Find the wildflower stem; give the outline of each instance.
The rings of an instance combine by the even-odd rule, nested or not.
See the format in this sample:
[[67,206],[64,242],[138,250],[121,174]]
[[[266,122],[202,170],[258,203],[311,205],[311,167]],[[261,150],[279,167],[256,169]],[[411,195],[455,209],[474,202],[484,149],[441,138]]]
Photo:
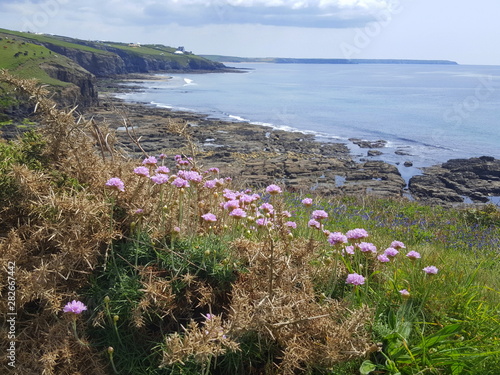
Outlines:
[[114,349],[111,347],[108,348],[108,353],[111,365],[115,374],[119,374],[119,372],[116,367],[114,361],[113,354],[114,356]]
[[75,337],[75,338],[80,345],[84,346],[88,346],[88,344],[84,343],[79,337],[77,331],[77,327],[76,323],[77,315],[74,315],[73,318],[72,323],[72,327],[73,333]]
[[268,235],[270,247],[269,270],[269,285],[268,283],[269,290],[268,288],[269,299],[273,299],[273,295],[274,269],[274,243],[273,239],[272,239],[268,228]]

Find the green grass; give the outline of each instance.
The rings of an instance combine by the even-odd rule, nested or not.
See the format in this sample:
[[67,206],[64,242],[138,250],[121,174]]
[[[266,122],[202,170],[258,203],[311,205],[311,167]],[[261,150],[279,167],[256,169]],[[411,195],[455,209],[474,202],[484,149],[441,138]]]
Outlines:
[[50,43],[59,46],[67,48],[76,49],[90,52],[99,54],[109,55],[113,53],[107,51],[76,43],[68,42],[64,40],[59,37],[42,34],[38,34],[21,32],[8,30],[0,28],[0,33],[11,37],[13,36],[22,38],[26,40],[31,40],[43,43]]
[[69,62],[66,57],[57,55],[46,48],[42,46],[17,40],[3,38],[0,42],[0,69],[6,69],[11,73],[19,78],[30,79],[32,78],[37,79],[42,83],[55,86],[67,86],[71,84],[60,81],[49,76],[39,65],[45,63],[49,64],[52,63],[64,64]]
[[130,47],[127,43],[109,42],[99,42],[81,41],[77,39],[41,34],[26,33],[8,30],[0,28],[0,34],[10,38],[15,37],[21,38],[25,41],[30,40],[42,43],[50,43],[57,46],[91,52],[96,54],[111,55],[115,53],[105,50],[109,47],[120,49],[129,53],[144,56],[150,56],[167,60],[172,60],[187,65],[190,59],[197,59],[202,60],[203,58],[192,54],[178,55],[174,54],[176,48],[156,44],[154,45],[142,45],[139,47]]

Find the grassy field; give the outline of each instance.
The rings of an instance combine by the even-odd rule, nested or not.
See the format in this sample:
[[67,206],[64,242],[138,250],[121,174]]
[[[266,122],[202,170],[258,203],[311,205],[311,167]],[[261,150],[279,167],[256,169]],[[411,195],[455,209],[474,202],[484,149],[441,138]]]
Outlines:
[[63,56],[58,56],[45,47],[9,38],[0,32],[0,59],[0,68],[9,70],[13,74],[21,78],[34,78],[39,80],[43,83],[56,86],[67,86],[69,84],[50,77],[39,65],[45,63],[57,62],[59,64],[63,64],[69,60]]
[[45,34],[40,34],[21,32],[3,29],[0,28],[0,33],[12,37],[18,37],[26,40],[30,40],[42,43],[50,43],[59,46],[73,49],[77,49],[94,53],[99,54],[104,54],[111,55],[112,53],[103,50],[80,44],[70,42],[66,41],[60,37],[47,35]]
[[[23,83],[5,74],[0,78],[38,101],[43,125],[39,132],[30,132],[17,142],[0,142],[0,260],[7,270],[0,275],[1,286],[15,290],[15,304],[4,297],[0,303],[3,312],[14,306],[16,314],[14,351],[17,370],[24,374],[218,374],[308,374],[313,375],[395,374],[460,374],[497,375],[500,364],[500,211],[494,205],[457,208],[424,205],[402,199],[382,199],[370,196],[318,196],[307,193],[288,193],[277,184],[261,188],[242,185],[235,176],[226,176],[222,170],[197,164],[198,152],[183,124],[169,122],[169,132],[184,135],[189,155],[171,155],[168,150],[136,160],[126,159],[112,144],[113,137],[103,125],[76,119],[62,111],[55,113],[53,103],[31,83]],[[7,352],[12,344],[1,341],[0,350]],[[8,359],[4,359],[3,369],[10,370]]]

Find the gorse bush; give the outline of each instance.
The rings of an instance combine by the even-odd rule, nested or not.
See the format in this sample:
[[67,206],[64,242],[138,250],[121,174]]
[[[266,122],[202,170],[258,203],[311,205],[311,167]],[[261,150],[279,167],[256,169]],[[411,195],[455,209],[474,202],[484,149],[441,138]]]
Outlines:
[[[203,167],[197,163],[198,152],[182,124],[171,124],[171,131],[184,135],[191,155],[144,155],[143,160],[130,160],[114,147],[112,133],[94,122],[57,109],[34,82],[17,80],[4,73],[1,78],[36,100],[41,130],[15,142],[0,144],[2,183],[9,187],[2,196],[0,255],[3,264],[15,264],[16,286],[16,369],[23,374],[384,374],[496,374],[500,365],[498,251],[500,234],[490,207],[474,218],[467,212],[420,205],[414,202],[363,197],[323,197],[287,192],[277,184],[256,191],[223,174],[216,166]],[[2,294],[7,291],[8,277],[1,273]],[[7,312],[7,298],[3,298],[0,307]]]

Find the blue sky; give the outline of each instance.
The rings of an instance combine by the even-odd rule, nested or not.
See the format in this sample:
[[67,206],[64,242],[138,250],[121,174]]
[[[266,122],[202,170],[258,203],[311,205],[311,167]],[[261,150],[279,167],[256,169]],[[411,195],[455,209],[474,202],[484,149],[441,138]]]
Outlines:
[[83,39],[147,43],[159,43],[176,47],[181,45],[197,54],[216,54],[253,57],[381,58],[428,59],[448,59],[464,64],[500,65],[500,47],[497,39],[500,35],[500,0],[343,0],[0,0],[0,28],[66,35]]

